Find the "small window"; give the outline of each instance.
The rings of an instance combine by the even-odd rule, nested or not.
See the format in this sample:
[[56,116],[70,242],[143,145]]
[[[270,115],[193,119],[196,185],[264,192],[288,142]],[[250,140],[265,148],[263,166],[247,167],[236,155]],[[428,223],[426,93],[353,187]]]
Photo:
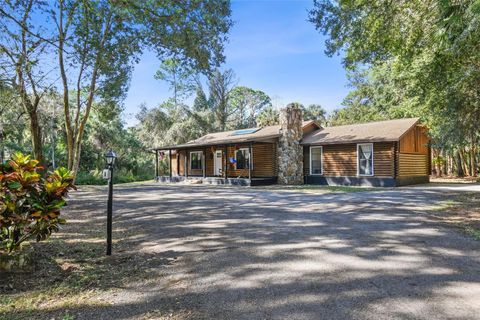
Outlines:
[[310,174],[313,175],[321,175],[323,172],[323,166],[322,161],[323,149],[320,145],[319,147],[310,147]]
[[244,148],[236,150],[235,155],[236,165],[236,169],[248,169],[249,167],[250,159],[249,155],[249,151],[247,148]]
[[190,152],[190,168],[191,170],[202,169],[202,153],[201,151],[197,151],[195,152]]
[[358,144],[357,147],[358,172],[358,175],[367,176],[373,176],[374,174],[373,161],[373,144],[369,143],[370,144]]

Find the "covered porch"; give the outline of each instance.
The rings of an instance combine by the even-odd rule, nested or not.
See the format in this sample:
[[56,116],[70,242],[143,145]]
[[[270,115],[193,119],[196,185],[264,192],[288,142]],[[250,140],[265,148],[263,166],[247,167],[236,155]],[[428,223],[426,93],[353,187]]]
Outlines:
[[245,143],[225,144],[219,145],[187,146],[183,145],[154,149],[155,155],[155,176],[157,182],[170,183],[183,183],[221,185],[234,185],[249,186],[275,184],[277,180],[277,161],[276,142],[261,142],[251,141]]

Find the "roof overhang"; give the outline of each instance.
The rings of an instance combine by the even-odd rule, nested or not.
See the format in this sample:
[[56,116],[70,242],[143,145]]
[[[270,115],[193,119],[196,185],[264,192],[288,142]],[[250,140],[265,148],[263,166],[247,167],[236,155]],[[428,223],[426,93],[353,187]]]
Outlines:
[[231,139],[219,140],[212,142],[200,143],[202,142],[196,143],[190,143],[175,145],[152,148],[151,150],[177,150],[197,148],[207,147],[214,146],[229,146],[248,143],[274,143],[274,140],[280,136],[280,134],[273,135],[265,136],[253,138],[237,139]]
[[[176,145],[163,146],[159,147],[152,148],[151,150],[174,150],[197,148],[213,146],[220,146],[233,145],[252,142],[259,143],[263,142],[266,143],[274,143],[281,135],[280,131],[279,133],[254,137],[247,137],[243,139],[238,136],[232,136],[233,138],[212,141],[212,142],[195,141],[188,143]],[[308,128],[312,128],[314,132],[315,131],[323,128],[317,124],[316,121],[310,120],[306,121],[302,124],[302,128],[304,131]]]
[[306,143],[300,142],[301,145],[306,146],[316,146],[329,145],[350,144],[369,143],[390,142],[397,142],[400,140],[398,139],[377,139],[371,140],[359,139],[357,140],[352,140],[344,141],[346,140],[338,141],[317,142],[311,143]]
[[399,142],[411,129],[415,127],[420,123],[420,119],[417,119],[417,121],[415,123],[411,125],[409,129],[404,132],[398,139]]

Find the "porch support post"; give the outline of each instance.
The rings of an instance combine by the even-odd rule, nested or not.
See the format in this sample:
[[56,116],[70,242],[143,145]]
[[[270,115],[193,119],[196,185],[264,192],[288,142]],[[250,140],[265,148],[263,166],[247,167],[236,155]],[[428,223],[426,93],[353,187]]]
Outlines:
[[249,147],[249,169],[248,167],[249,180],[251,180],[252,176],[252,148],[253,150],[252,146],[252,142],[250,142]]
[[204,152],[202,153],[203,157],[202,156],[203,160],[202,158],[203,162],[202,164],[203,174],[203,178],[207,177],[206,176],[206,154],[207,150],[208,149],[204,148]]
[[177,176],[180,176],[180,152],[177,148],[176,152],[176,156],[177,170]]
[[226,182],[228,178],[228,164],[227,160],[228,156],[228,146],[225,146],[224,149],[225,156],[224,163],[225,168],[224,172],[225,180]]
[[185,177],[188,178],[188,152],[189,151],[185,150]]
[[169,149],[169,169],[170,181],[171,183],[172,175],[172,151],[173,150]]
[[155,181],[158,181],[159,174],[158,157],[158,150],[155,150]]

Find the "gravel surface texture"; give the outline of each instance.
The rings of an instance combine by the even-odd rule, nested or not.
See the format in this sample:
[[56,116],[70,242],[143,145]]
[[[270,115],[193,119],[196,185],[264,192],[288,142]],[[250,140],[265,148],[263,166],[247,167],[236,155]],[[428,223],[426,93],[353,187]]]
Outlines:
[[[122,250],[168,262],[149,265],[151,277],[140,281],[135,281],[95,298],[108,304],[77,311],[78,319],[480,319],[480,242],[454,228],[429,218],[429,212],[436,210],[439,203],[465,191],[463,186],[449,185],[445,187],[422,186],[351,193],[312,194],[255,189],[176,185],[141,184],[115,187],[114,216],[114,237],[122,243]],[[85,188],[74,194],[69,209],[70,217],[81,208],[95,208],[94,218],[101,229],[104,225],[105,188]]]

